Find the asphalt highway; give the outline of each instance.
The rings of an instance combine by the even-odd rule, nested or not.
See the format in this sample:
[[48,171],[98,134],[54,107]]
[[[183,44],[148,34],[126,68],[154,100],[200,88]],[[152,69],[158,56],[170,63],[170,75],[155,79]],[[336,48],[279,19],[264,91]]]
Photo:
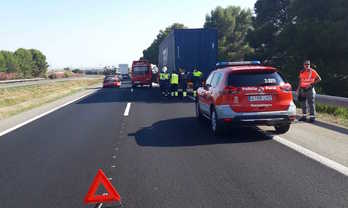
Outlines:
[[[194,117],[194,106],[193,102],[162,98],[157,89],[135,88],[132,93],[130,89],[102,89],[82,100],[67,106],[6,135],[0,137],[0,208],[27,207],[53,208],[58,207],[94,207],[83,205],[83,199],[98,169],[102,168],[122,197],[122,205],[117,207],[161,208],[168,207],[234,207],[278,207],[348,207],[348,177],[347,177],[276,142],[258,128],[231,128],[225,136],[214,137],[209,130],[208,122],[198,122]],[[125,114],[126,104],[130,105],[129,112]]]

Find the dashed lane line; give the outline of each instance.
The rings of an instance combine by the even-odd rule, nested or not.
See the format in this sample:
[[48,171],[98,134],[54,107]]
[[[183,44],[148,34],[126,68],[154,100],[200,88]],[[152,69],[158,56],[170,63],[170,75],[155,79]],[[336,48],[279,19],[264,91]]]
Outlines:
[[131,103],[129,103],[131,102],[127,103],[126,110],[125,108],[124,115],[125,117],[129,116],[130,106],[131,108]]

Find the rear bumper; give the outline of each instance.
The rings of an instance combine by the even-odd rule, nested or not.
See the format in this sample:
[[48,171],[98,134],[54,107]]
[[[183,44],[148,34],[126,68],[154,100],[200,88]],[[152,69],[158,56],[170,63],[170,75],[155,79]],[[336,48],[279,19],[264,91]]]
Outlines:
[[150,80],[136,80],[131,82],[133,83],[131,84],[136,85],[148,85],[152,83],[152,81]]
[[112,87],[120,87],[120,83],[103,83],[103,87],[105,88]]
[[249,112],[251,113],[245,112],[241,113],[233,111],[229,105],[216,106],[217,115],[220,121],[226,123],[236,123],[244,125],[272,125],[290,123],[295,120],[296,114],[296,106],[292,101],[289,107],[286,111],[257,112]]

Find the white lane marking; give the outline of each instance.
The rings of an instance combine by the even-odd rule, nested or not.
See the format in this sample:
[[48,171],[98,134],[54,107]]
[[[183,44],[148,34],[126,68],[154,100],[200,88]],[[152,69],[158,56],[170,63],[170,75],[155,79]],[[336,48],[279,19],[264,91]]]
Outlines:
[[127,103],[126,110],[125,108],[124,116],[128,116],[129,114],[130,109],[131,105],[131,103]]
[[17,125],[6,130],[2,132],[0,132],[0,137],[9,133],[19,128],[24,126],[29,123],[34,121],[51,113],[62,108],[75,102],[92,94],[96,92],[97,91],[92,91],[73,100],[67,102],[61,105],[50,110],[32,118]]
[[274,140],[298,152],[322,164],[339,172],[345,175],[346,176],[348,176],[348,167],[329,159],[301,146],[287,140],[279,136],[273,136],[273,140]]
[[[104,203],[100,203],[97,208],[101,208],[103,204]],[[108,195],[107,192],[106,195]],[[103,193],[103,195],[104,195],[104,194]]]

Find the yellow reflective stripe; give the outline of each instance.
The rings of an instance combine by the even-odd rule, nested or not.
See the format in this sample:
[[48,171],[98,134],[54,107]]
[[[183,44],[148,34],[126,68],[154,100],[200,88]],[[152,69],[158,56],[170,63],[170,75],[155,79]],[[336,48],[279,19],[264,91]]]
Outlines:
[[179,78],[177,74],[172,74],[171,79],[171,84],[178,84]]

